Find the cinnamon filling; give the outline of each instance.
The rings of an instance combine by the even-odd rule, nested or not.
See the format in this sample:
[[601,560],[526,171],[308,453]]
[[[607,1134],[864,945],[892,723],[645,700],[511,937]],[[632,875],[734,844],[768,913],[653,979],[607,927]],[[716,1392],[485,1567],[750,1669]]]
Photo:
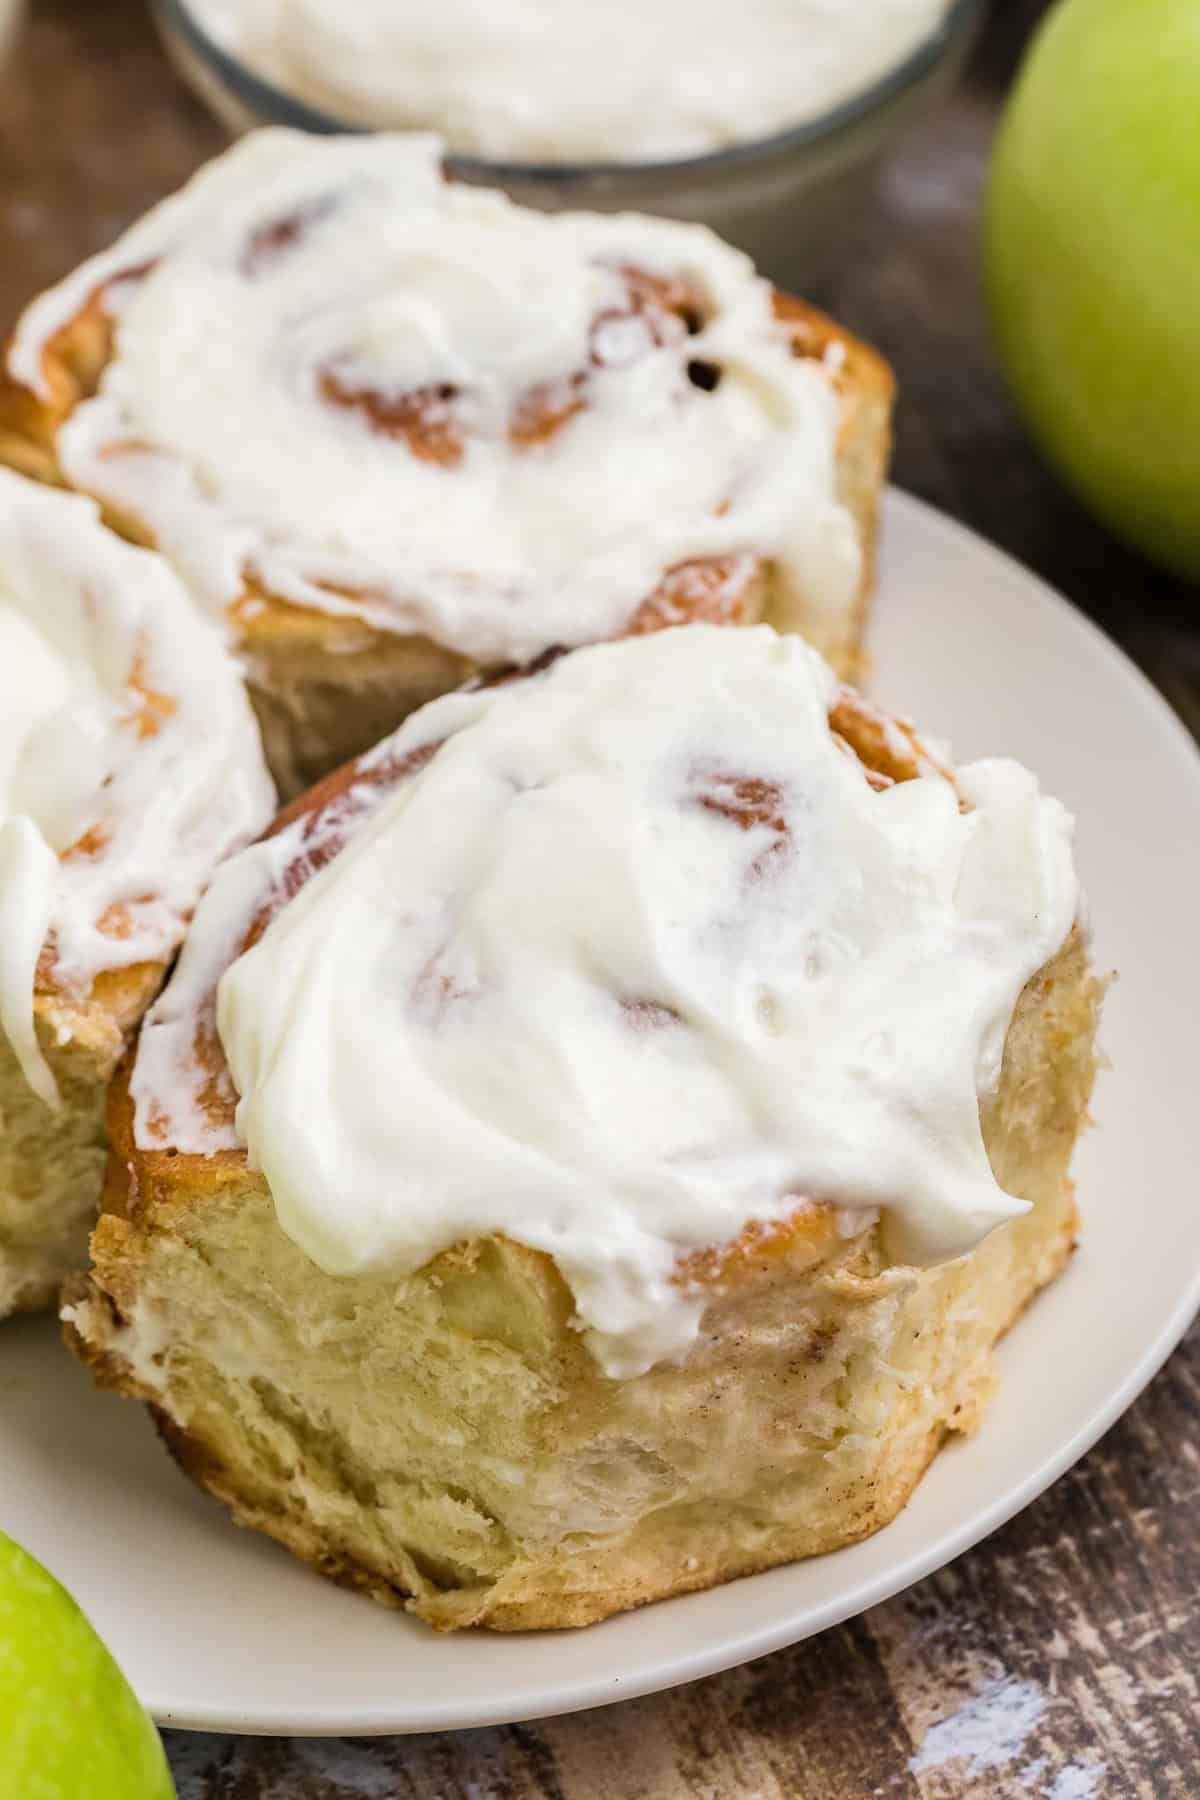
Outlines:
[[[518,452],[546,444],[586,406],[586,391],[592,370],[627,368],[651,351],[678,342],[700,330],[704,321],[698,298],[683,280],[625,267],[619,270],[626,287],[627,305],[605,309],[595,318],[589,335],[589,366],[530,390],[516,405],[509,427],[509,441]],[[318,378],[322,398],[329,403],[361,414],[372,429],[386,437],[404,440],[415,457],[441,466],[454,467],[461,462],[465,447],[450,412],[461,393],[453,384],[437,384],[393,395],[367,382],[347,379],[334,365],[325,367]],[[280,254],[300,238],[310,215],[294,215],[255,234],[256,257]],[[687,365],[691,384],[710,393],[720,383],[720,369],[712,363],[696,360]],[[326,202],[315,214],[329,209]]]
[[462,461],[463,445],[449,411],[459,392],[452,384],[438,384],[391,396],[366,383],[348,382],[333,368],[325,368],[319,377],[320,393],[327,402],[362,415],[374,431],[389,438],[405,441],[412,454],[424,461],[451,468]]
[[668,626],[695,623],[729,624],[750,622],[749,595],[756,576],[763,566],[760,558],[743,555],[704,558],[679,565],[668,571],[652,594],[642,602],[623,636],[655,632]]
[[779,785],[758,777],[737,777],[722,773],[713,773],[706,778],[706,785],[698,796],[701,806],[737,824],[743,831],[764,825],[779,836],[786,836],[789,830],[783,807],[783,794]]
[[338,195],[323,195],[305,206],[268,222],[251,233],[243,251],[239,264],[240,270],[250,278],[255,278],[270,272],[293,250],[302,246],[313,229],[334,211],[338,203]]

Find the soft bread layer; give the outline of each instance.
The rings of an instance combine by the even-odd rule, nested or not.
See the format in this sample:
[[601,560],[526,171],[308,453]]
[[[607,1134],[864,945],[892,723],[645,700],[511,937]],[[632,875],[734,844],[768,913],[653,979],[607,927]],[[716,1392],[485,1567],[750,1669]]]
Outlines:
[[162,980],[163,968],[146,965],[101,976],[87,1002],[80,1007],[44,987],[35,997],[35,1020],[39,1043],[57,1083],[62,1105],[52,1112],[30,1087],[6,1038],[0,1036],[0,1317],[53,1304],[64,1278],[86,1263],[88,1235],[94,1222],[108,1151],[105,1117],[106,1089],[135,1025]]
[[[388,633],[356,618],[325,614],[250,588],[230,612],[271,770],[283,797],[290,797],[386,735],[417,707],[481,671],[476,664],[426,637]],[[736,625],[764,622],[808,638],[843,677],[852,678],[862,667],[862,637],[875,568],[879,505],[888,462],[894,381],[884,360],[820,312],[792,296],[776,294],[775,306],[802,357],[825,361],[833,371],[839,403],[835,496],[853,517],[862,553],[862,573],[857,592],[844,610],[833,614],[814,597],[788,595],[770,568],[757,568],[715,597],[699,589],[668,613],[652,607],[638,623],[639,629],[703,618]],[[56,434],[78,405],[96,393],[112,351],[112,325],[98,295],[47,343],[41,366],[48,394],[40,400],[9,376],[0,374],[0,460],[43,481],[68,486],[55,451]],[[154,535],[143,520],[106,505],[106,522],[136,543],[154,547]]]
[[821,1210],[696,1272],[713,1294],[699,1345],[688,1360],[622,1383],[604,1379],[571,1327],[568,1291],[550,1259],[499,1238],[459,1246],[408,1279],[336,1279],[320,1273],[279,1230],[266,1188],[235,1152],[206,1160],[134,1152],[120,1082],[115,1095],[109,1198],[93,1241],[93,1273],[72,1287],[67,1335],[102,1383],[150,1401],[179,1462],[243,1521],[267,1532],[322,1571],[447,1629],[476,1624],[504,1630],[585,1624],[626,1608],[856,1541],[896,1515],[947,1432],[973,1430],[992,1386],[995,1340],[1068,1258],[1077,1222],[1067,1168],[1090,1093],[1099,991],[1077,933],[1023,994],[1008,1037],[1001,1083],[982,1120],[999,1182],[1034,1202],[1030,1215],[997,1230],[970,1256],[932,1270],[884,1267],[875,1230],[844,1241]]

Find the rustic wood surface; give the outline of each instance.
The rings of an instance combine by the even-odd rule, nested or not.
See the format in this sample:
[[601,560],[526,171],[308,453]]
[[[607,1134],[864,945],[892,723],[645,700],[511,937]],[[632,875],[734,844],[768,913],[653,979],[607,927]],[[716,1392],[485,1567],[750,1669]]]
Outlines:
[[[1200,1334],[1195,1332],[1138,1404],[1077,1469],[994,1538],[908,1594],[821,1638],[687,1689],[572,1718],[455,1735],[365,1742],[292,1742],[168,1734],[181,1800],[579,1800],[1028,1800],[1163,1800],[1200,1795],[1198,1547]],[[976,287],[975,226],[980,185],[998,107],[1039,0],[1002,0],[961,94],[912,136],[889,170],[846,272],[817,298],[884,349],[898,369],[902,392],[896,479],[998,542],[1057,584],[1122,642],[1200,733],[1200,595],[1155,573],[1095,527],[1035,459],[1004,395],[983,331]],[[7,320],[27,296],[96,248],[221,144],[221,136],[168,70],[137,0],[38,0],[0,91],[0,312]]]

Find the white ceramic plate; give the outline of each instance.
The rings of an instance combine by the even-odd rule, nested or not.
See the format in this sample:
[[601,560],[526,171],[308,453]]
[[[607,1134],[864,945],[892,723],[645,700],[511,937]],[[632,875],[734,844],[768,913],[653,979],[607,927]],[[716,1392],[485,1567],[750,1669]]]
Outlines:
[[1143,678],[1095,628],[1015,564],[915,501],[893,493],[889,500],[874,641],[874,692],[952,740],[959,757],[1004,751],[1028,761],[1079,816],[1079,859],[1093,909],[1099,966],[1121,970],[1107,1007],[1103,1039],[1112,1061],[1077,1168],[1086,1230],[1071,1270],[1023,1319],[1002,1348],[1002,1389],[978,1437],[943,1453],[898,1521],[871,1540],[840,1553],[662,1604],[574,1634],[442,1637],[325,1583],[265,1540],[238,1530],[173,1468],[139,1407],[94,1392],[45,1321],[8,1327],[0,1338],[0,1523],[46,1561],[79,1597],[160,1723],[253,1732],[370,1734],[480,1725],[593,1706],[696,1678],[800,1639],[887,1597],[964,1550],[1031,1500],[1078,1457],[1133,1399],[1181,1335],[1200,1298],[1200,1214],[1194,1182],[1194,1035],[1200,1012],[1200,964],[1193,949],[1200,878],[1200,758],[1182,726]]

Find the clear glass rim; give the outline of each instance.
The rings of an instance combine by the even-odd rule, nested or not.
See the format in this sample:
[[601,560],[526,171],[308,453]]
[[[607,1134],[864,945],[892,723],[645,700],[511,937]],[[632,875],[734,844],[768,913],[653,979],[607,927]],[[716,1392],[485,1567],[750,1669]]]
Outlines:
[[[989,0],[952,0],[941,22],[907,57],[884,76],[818,118],[762,138],[694,156],[656,160],[561,163],[499,161],[448,152],[445,165],[452,173],[473,181],[541,183],[547,185],[632,182],[649,176],[680,177],[717,173],[777,157],[828,140],[897,99],[933,69],[959,40],[967,36],[982,16]],[[351,124],[313,107],[251,71],[217,43],[200,26],[184,0],[152,0],[160,19],[245,103],[275,121],[324,135],[368,133],[377,128]]]

